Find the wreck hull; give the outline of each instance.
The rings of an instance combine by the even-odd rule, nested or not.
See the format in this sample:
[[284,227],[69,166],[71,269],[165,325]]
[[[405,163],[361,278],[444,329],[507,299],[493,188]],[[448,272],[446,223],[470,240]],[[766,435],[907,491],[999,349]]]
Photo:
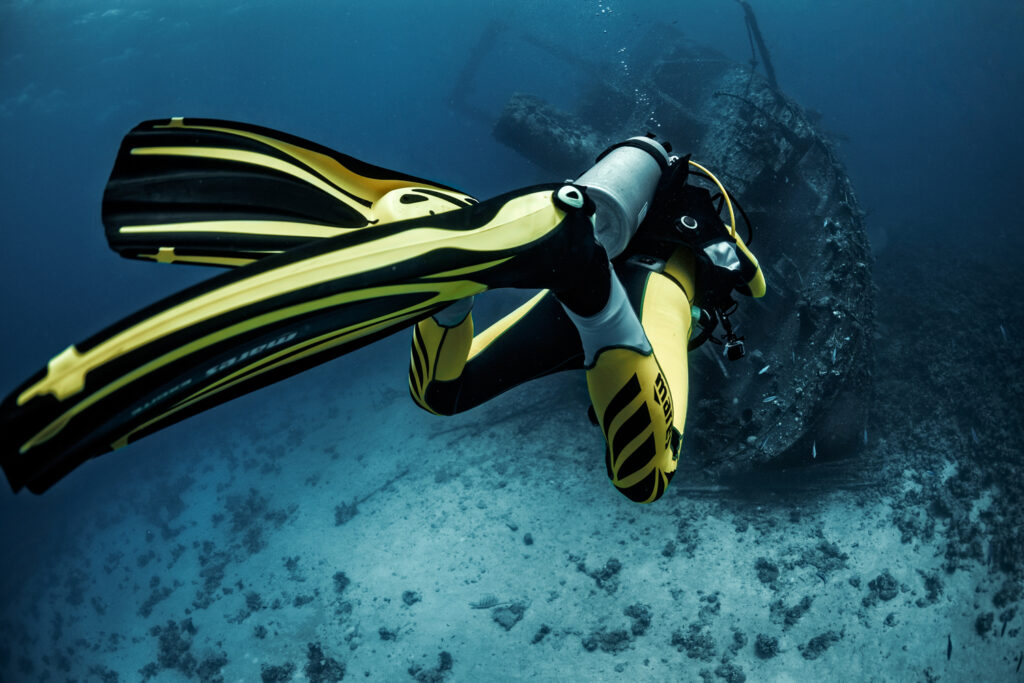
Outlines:
[[724,476],[755,468],[840,459],[855,453],[866,438],[871,381],[874,304],[870,251],[864,227],[864,214],[832,143],[801,107],[749,69],[696,46],[681,45],[669,56],[653,61],[635,96],[611,84],[595,82],[575,112],[562,111],[531,95],[513,94],[493,129],[496,138],[557,177],[586,168],[601,150],[613,142],[650,129],[715,172],[744,207],[756,229],[753,247],[768,280],[768,294],[763,300],[743,300],[733,320],[747,340],[748,357],[732,364],[720,357],[719,347],[709,345],[691,354],[691,395],[683,455],[684,467]]

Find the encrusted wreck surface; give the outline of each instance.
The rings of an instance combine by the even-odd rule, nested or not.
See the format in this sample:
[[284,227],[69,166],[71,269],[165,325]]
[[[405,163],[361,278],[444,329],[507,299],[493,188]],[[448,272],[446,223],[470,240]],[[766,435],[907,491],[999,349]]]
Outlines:
[[747,340],[748,357],[732,364],[721,357],[720,347],[710,346],[691,354],[691,393],[683,460],[703,472],[718,475],[748,471],[755,465],[782,465],[842,458],[855,452],[866,438],[874,321],[871,257],[858,201],[831,143],[803,109],[746,66],[677,39],[673,53],[650,61],[643,76],[626,85],[594,80],[574,111],[562,111],[531,95],[513,94],[493,131],[496,137],[560,179],[584,171],[608,144],[648,130],[673,143],[674,149],[712,169],[746,210],[756,230],[752,246],[765,272],[770,293],[761,301],[743,301],[735,318]]

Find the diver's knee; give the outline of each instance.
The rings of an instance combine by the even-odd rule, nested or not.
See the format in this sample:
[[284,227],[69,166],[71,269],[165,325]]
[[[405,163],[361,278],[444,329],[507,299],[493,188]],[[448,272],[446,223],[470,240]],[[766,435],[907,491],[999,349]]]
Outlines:
[[632,487],[627,489],[619,488],[619,491],[634,502],[643,504],[652,503],[660,499],[664,494],[671,479],[671,474],[661,477],[653,476],[651,481],[645,483],[645,485],[640,487]]
[[657,467],[649,467],[646,472],[625,476],[619,476],[609,467],[609,477],[616,489],[632,501],[638,503],[651,503],[661,498],[664,494],[674,475],[674,470],[670,471]]
[[431,404],[430,409],[434,414],[441,416],[454,416],[459,412],[454,404]]
[[416,386],[410,382],[410,395],[417,406],[430,413],[441,416],[452,416],[466,409],[460,405],[458,388],[455,383],[433,382],[418,392]]
[[421,402],[414,393],[413,396],[414,401],[418,407],[425,411],[434,415],[449,417],[454,415],[459,412],[454,405],[430,403]]
[[458,412],[455,400],[444,400],[443,394],[440,398],[429,391],[417,391],[416,387],[411,383],[410,386],[410,395],[416,405],[423,410],[434,415],[445,416],[451,416]]

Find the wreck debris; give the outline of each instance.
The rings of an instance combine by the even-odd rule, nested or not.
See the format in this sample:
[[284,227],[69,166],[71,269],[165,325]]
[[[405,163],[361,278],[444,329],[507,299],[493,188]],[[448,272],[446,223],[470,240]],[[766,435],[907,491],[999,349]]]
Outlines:
[[745,17],[745,21],[752,52],[751,69],[755,68],[757,63],[754,53],[754,47],[755,41],[762,60],[768,81],[774,89],[778,89],[778,85],[768,50],[757,23],[757,20],[752,8],[746,0],[737,0],[743,9]]

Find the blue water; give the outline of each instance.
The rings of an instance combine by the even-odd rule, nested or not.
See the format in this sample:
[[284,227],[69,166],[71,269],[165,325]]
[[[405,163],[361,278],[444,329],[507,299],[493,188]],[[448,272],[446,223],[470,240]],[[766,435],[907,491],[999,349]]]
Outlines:
[[[0,373],[0,389],[13,388],[60,350],[155,300],[211,275],[211,270],[161,267],[120,259],[106,247],[100,220],[100,198],[121,137],[141,120],[181,115],[233,119],[285,130],[382,166],[437,180],[483,198],[545,178],[534,166],[492,138],[489,129],[450,106],[451,88],[484,27],[496,18],[619,70],[628,69],[637,41],[653,22],[666,22],[742,63],[751,54],[738,5],[720,0],[682,2],[607,0],[487,3],[449,0],[427,3],[388,0],[372,3],[298,1],[117,3],[37,1],[0,2]],[[844,137],[838,150],[866,211],[869,237],[878,244],[936,242],[954,256],[966,245],[1021,252],[1019,200],[1024,152],[1024,4],[1016,0],[860,0],[781,0],[754,4],[782,89],[802,105],[822,112],[822,127]],[[222,424],[244,425],[249,411],[276,401],[274,387],[155,437],[141,462],[77,472],[43,499],[0,492],[5,537],[42,548],[28,558],[44,564],[91,483],[172,458],[179,443],[201,449],[204,435]],[[488,54],[471,100],[495,116],[512,91],[532,91],[562,105],[573,96],[572,79],[548,56],[513,41]],[[405,340],[366,351],[361,358],[391,372],[381,383],[404,391]],[[289,398],[316,389],[318,368],[289,386]],[[18,591],[14,570],[0,582],[0,605]],[[1,680],[36,680],[21,669],[0,670]],[[136,670],[125,670],[120,680],[135,680]],[[4,551],[4,565],[18,563]]]
[[[565,2],[557,13],[540,3],[511,3],[499,8],[474,4],[385,2],[358,9],[341,3],[247,3],[234,7],[181,3],[164,8],[129,2],[111,8],[84,3],[4,3],[0,27],[0,115],[3,121],[0,184],[5,210],[0,247],[3,306],[6,315],[0,376],[10,385],[23,375],[25,355],[38,360],[129,310],[204,275],[115,261],[100,238],[97,207],[119,138],[138,120],[174,115],[211,116],[256,122],[300,134],[359,157],[459,186],[485,197],[533,179],[529,167],[477,125],[447,106],[452,82],[487,21],[497,17],[573,48],[595,61],[628,62],[629,52],[621,53],[651,22],[667,21],[738,60],[750,59],[737,5],[708,1],[686,3]],[[1024,107],[1024,62],[1019,39],[1024,20],[1019,2],[771,3],[757,9],[783,88],[796,100],[823,113],[823,126],[849,136],[842,153],[874,229],[901,235],[919,224],[949,234],[978,219],[978,206],[986,206],[996,230],[1011,230],[1013,196],[1021,178],[1018,163],[1024,144],[1016,130]],[[481,82],[475,99],[496,111],[509,91],[558,92],[559,71],[535,55],[503,51],[491,56],[491,77]]]

